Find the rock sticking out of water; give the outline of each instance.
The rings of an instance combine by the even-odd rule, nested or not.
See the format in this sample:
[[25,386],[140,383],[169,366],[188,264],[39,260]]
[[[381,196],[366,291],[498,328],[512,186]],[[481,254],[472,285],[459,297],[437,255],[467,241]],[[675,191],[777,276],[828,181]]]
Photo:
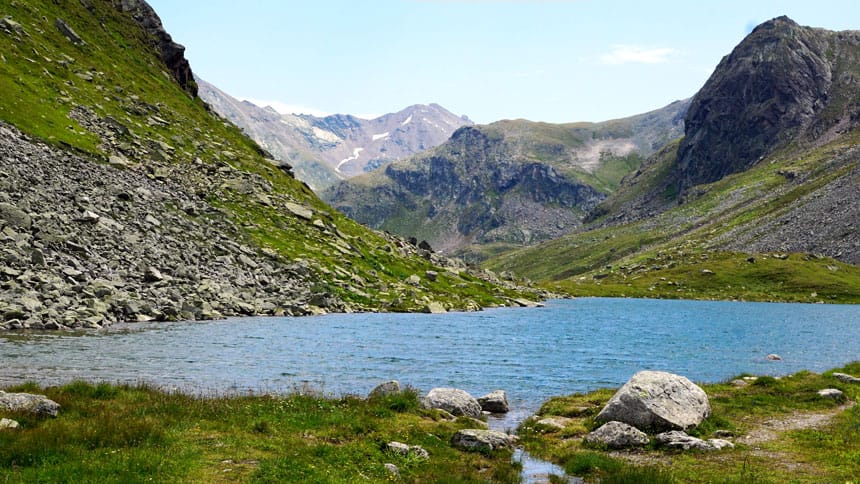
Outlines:
[[496,390],[477,399],[483,410],[492,413],[506,413],[510,411],[510,408],[507,399],[505,390]]

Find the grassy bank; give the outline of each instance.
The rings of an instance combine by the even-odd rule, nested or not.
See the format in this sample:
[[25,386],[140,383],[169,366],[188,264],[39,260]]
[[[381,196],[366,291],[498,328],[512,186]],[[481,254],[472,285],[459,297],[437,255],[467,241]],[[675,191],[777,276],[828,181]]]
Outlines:
[[[401,482],[511,482],[517,480],[519,470],[506,452],[490,455],[463,452],[450,447],[450,438],[458,429],[475,427],[464,419],[453,422],[440,421],[436,412],[419,410],[416,392],[407,391],[397,395],[367,400],[354,397],[331,399],[299,394],[284,396],[251,396],[198,398],[142,386],[119,386],[76,382],[62,387],[44,388],[26,385],[6,390],[45,394],[62,406],[58,418],[40,418],[24,415],[0,415],[20,421],[21,429],[0,431],[0,482],[392,482],[393,478],[383,465],[391,462],[399,468]],[[394,455],[385,449],[390,440],[421,446],[430,453],[430,460]]]
[[[702,386],[711,399],[712,415],[690,434],[705,439],[714,437],[717,431],[728,432],[735,444],[735,449],[710,452],[663,450],[651,445],[642,450],[608,451],[582,445],[582,437],[598,426],[593,419],[613,394],[614,390],[600,390],[589,393],[554,398],[544,404],[539,413],[541,417],[560,416],[569,418],[563,430],[539,424],[537,418],[526,421],[519,430],[522,440],[529,452],[562,465],[569,474],[584,477],[587,481],[616,482],[717,482],[725,483],[851,482],[860,476],[860,407],[853,405],[860,394],[860,384],[845,383],[832,376],[833,371],[860,375],[860,363],[856,362],[820,375],[805,371],[779,379],[770,377],[748,378],[749,385],[740,387],[727,382]],[[845,399],[834,400],[819,396],[817,392],[825,387],[843,390]]]

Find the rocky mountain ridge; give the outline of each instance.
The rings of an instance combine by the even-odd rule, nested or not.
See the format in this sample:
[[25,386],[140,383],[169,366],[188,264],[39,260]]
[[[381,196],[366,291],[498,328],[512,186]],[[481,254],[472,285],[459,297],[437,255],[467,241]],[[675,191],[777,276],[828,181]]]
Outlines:
[[266,158],[266,152],[232,125],[209,111],[188,82],[184,86],[160,47],[166,37],[150,27],[161,23],[145,2],[89,0],[13,2],[7,6],[0,27],[0,186],[0,329],[100,327],[118,321],[204,319],[232,315],[297,315],[336,311],[419,311],[474,310],[490,305],[527,303],[521,297],[538,298],[538,292],[515,288],[514,283],[438,255],[402,239],[368,230],[329,208],[291,174],[290,166]]
[[860,31],[836,32],[801,26],[784,16],[761,24],[722,61],[704,87],[694,97],[685,119],[685,138],[663,147],[622,183],[619,189],[594,209],[583,229],[566,237],[493,260],[487,266],[500,270],[511,270],[539,280],[556,280],[573,287],[613,286],[618,293],[643,293],[642,283],[651,294],[663,287],[676,297],[685,297],[686,287],[703,289],[709,295],[747,294],[756,298],[774,298],[791,286],[793,299],[819,302],[827,298],[855,301],[852,264],[860,264],[860,234],[856,231],[860,208],[856,196],[860,178]]
[[497,122],[489,125],[459,128],[447,142],[437,148],[404,161],[389,164],[381,170],[342,182],[322,193],[322,197],[342,212],[367,225],[402,235],[423,238],[443,252],[464,254],[480,258],[484,248],[521,246],[561,236],[580,226],[584,215],[615,189],[621,179],[657,147],[680,134],[687,101],[679,101],[659,110],[634,117],[600,123],[576,123],[557,125],[519,120]]
[[628,180],[631,190],[622,185],[618,198],[631,199],[630,203],[610,200],[609,204],[617,206],[612,211],[623,220],[647,217],[697,196],[696,186],[715,182],[733,174],[745,172],[782,149],[801,151],[820,146],[852,130],[860,121],[860,108],[855,101],[860,82],[858,47],[860,43],[860,31],[836,32],[801,26],[786,17],[777,17],[758,26],[728,55],[724,57],[702,89],[695,95],[685,118],[685,135],[678,146],[646,163],[644,168]]
[[203,80],[199,80],[201,98],[212,106],[214,110],[241,128],[276,158],[293,166],[297,177],[319,191],[340,181],[372,170],[386,163],[402,159],[443,143],[459,127],[473,124],[464,116],[456,116],[437,104],[410,106],[398,112],[383,115],[369,120],[346,114],[338,114],[322,117],[307,115],[282,114],[269,107],[259,107],[247,101],[240,101]]

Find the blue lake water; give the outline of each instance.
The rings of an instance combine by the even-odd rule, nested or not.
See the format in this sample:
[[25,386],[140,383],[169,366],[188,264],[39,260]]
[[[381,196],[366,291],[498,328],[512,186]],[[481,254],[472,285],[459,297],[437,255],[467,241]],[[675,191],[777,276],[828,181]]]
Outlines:
[[[70,333],[0,334],[0,386],[32,380],[51,385],[76,379],[116,382],[151,382],[162,386],[204,393],[247,392],[285,392],[308,387],[333,395],[366,393],[382,380],[395,379],[425,391],[438,386],[455,386],[478,396],[495,389],[505,389],[515,412],[505,421],[512,426],[551,396],[620,385],[639,369],[672,371],[699,382],[721,381],[741,373],[780,375],[803,369],[822,371],[860,358],[860,306],[585,298],[549,301],[544,309],[500,308],[477,313],[423,314],[358,314],[295,318],[247,318],[207,322],[129,324],[98,331]],[[781,354],[783,361],[766,361],[768,353]]]

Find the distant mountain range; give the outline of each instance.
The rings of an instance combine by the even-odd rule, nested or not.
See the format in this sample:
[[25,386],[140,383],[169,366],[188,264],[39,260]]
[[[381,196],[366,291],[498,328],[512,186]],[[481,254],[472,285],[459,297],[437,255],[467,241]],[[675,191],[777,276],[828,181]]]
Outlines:
[[480,259],[491,253],[558,237],[578,228],[586,214],[618,187],[623,176],[636,169],[647,156],[682,133],[682,123],[689,101],[678,101],[658,110],[633,117],[599,123],[548,124],[522,120],[502,121],[485,126],[463,127],[456,131],[449,141],[436,148],[403,161],[392,163],[380,170],[344,181],[322,192],[321,196],[339,210],[368,226],[428,240],[438,250]]
[[457,128],[472,125],[468,117],[455,115],[436,104],[410,106],[400,111],[368,120],[345,114],[339,114],[322,117],[279,113],[270,107],[261,107],[247,101],[240,101],[198,77],[199,94],[215,111],[241,128],[277,159],[292,166],[297,178],[307,183],[314,191],[319,191],[340,181],[372,170],[388,162],[402,159],[445,142]]

